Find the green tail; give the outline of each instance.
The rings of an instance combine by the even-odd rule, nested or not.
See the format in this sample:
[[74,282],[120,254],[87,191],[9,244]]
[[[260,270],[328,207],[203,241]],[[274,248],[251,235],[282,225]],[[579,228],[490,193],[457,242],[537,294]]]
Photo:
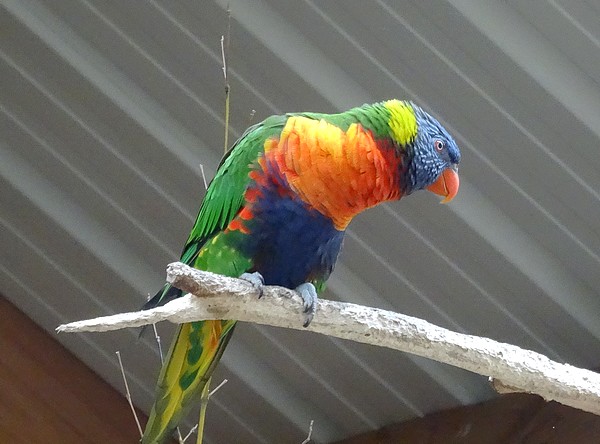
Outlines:
[[199,399],[203,389],[210,378],[233,332],[235,321],[202,321],[180,325],[167,356],[158,381],[156,399],[143,435],[142,444],[159,444],[168,442],[180,421],[184,418],[195,401]]

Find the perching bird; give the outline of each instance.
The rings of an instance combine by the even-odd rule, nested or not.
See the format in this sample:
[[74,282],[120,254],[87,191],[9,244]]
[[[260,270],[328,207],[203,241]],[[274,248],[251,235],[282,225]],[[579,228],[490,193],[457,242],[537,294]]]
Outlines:
[[[298,290],[303,299],[308,323],[314,312],[317,296],[334,267],[347,226],[358,213],[382,202],[396,200],[417,190],[426,189],[444,197],[443,202],[448,202],[456,195],[459,186],[458,171],[460,152],[454,140],[436,119],[411,102],[391,100],[359,107],[338,114],[296,113],[270,117],[248,129],[224,157],[209,187],[190,235],[183,250],[181,261],[196,268],[235,277],[252,273],[269,285],[279,285]],[[179,326],[158,381],[156,399],[141,443],[163,443],[169,439],[180,421],[200,395],[217,364],[233,332],[235,320],[193,322]],[[181,291],[167,284],[147,303],[146,308],[163,304],[182,295]]]

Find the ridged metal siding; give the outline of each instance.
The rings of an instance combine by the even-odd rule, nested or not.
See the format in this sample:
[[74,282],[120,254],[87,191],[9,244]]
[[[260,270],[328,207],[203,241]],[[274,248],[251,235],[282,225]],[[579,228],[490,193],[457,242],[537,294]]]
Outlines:
[[[463,153],[460,194],[450,205],[437,205],[437,197],[424,193],[367,212],[352,223],[342,256],[325,297],[367,304],[418,316],[448,328],[516,344],[579,366],[596,367],[600,360],[600,6],[585,0],[452,1],[171,1],[0,0],[0,291],[48,331],[66,321],[135,309],[163,283],[165,265],[177,258],[204,192],[200,164],[211,178],[223,150],[223,86],[219,40],[225,31],[227,2],[232,9],[230,67],[232,91],[231,138],[238,137],[249,124],[277,112],[310,110],[332,112],[368,102],[395,97],[415,100],[436,115],[455,134]],[[206,434],[207,442],[302,442],[313,418],[315,442],[327,442],[453,406],[478,402],[493,396],[485,378],[413,356],[304,333],[240,325],[215,377],[231,381],[212,400]],[[114,350],[122,352],[136,404],[150,408],[159,362],[153,338],[136,339],[136,330],[113,333],[57,336],[59,340],[119,390],[122,386]],[[165,345],[170,327],[161,326]]]

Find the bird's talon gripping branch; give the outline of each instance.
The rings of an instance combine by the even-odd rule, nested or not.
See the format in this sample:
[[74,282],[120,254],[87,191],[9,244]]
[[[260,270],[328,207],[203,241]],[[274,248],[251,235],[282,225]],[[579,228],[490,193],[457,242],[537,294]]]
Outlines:
[[259,300],[263,295],[264,277],[258,272],[254,272],[252,273],[243,273],[240,278],[250,283],[255,289],[258,293]]
[[299,285],[295,290],[299,294],[303,301],[303,311],[306,315],[305,321],[303,325],[304,327],[308,327],[312,320],[316,312],[317,306],[318,297],[317,292],[315,286],[311,283],[307,282]]

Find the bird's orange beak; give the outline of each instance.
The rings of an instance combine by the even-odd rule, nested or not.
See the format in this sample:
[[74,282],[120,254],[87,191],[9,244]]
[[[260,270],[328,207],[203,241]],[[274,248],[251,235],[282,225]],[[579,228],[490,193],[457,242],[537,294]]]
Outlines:
[[455,167],[449,167],[442,172],[436,181],[427,187],[428,190],[438,195],[445,196],[441,203],[449,203],[456,195],[459,188],[459,177]]

